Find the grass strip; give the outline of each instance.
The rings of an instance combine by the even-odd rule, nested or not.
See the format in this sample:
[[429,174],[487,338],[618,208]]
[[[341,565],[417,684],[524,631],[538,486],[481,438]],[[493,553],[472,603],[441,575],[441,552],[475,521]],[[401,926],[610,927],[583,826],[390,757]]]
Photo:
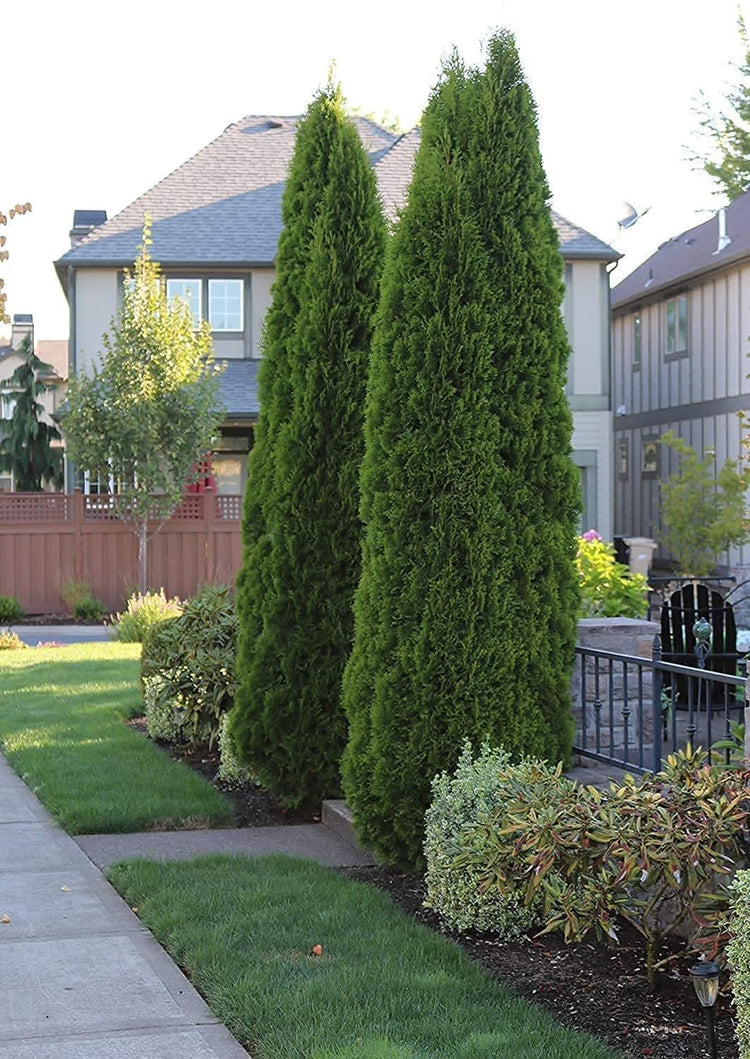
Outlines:
[[0,652],[0,744],[7,760],[69,834],[122,832],[179,827],[215,826],[232,822],[231,805],[212,786],[123,723],[124,719],[140,712],[138,677],[139,644],[100,643]]
[[[108,877],[204,995],[212,1011],[258,1059],[598,1059],[615,1055],[593,1038],[564,1027],[490,977],[453,942],[431,932],[394,906],[386,894],[312,863],[278,855],[257,859],[216,855],[187,862],[126,861],[109,868]],[[322,956],[311,954],[315,945],[322,945]]]

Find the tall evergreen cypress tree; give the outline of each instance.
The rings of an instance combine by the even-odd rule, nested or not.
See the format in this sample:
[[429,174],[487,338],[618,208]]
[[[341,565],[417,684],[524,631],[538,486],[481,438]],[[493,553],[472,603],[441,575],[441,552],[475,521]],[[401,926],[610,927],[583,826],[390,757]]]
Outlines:
[[[295,314],[288,312],[289,256],[279,253],[279,274],[267,342],[282,315],[278,287],[284,296],[284,356],[274,358],[275,387],[264,436],[266,475],[261,495],[250,496],[253,482],[249,480],[245,519],[248,531],[257,525],[256,508],[265,534],[245,552],[249,557],[242,583],[243,650],[233,732],[240,752],[264,783],[290,805],[313,804],[338,790],[341,755],[346,741],[346,722],[340,702],[342,672],[351,647],[353,594],[359,577],[361,548],[357,480],[364,446],[362,429],[370,343],[386,233],[373,173],[354,126],[346,120],[339,91],[328,91],[313,104],[307,122],[306,166],[314,164],[321,180],[302,208],[298,197],[288,211],[286,225],[305,226],[291,263],[295,284]],[[250,603],[246,597],[252,583],[263,587],[261,597]],[[248,623],[250,605],[257,616]],[[310,159],[313,143],[319,156]]]
[[365,531],[362,578],[356,594],[354,647],[344,677],[344,703],[350,722],[350,738],[344,758],[344,788],[361,837],[387,862],[406,866],[420,861],[424,814],[434,773],[454,766],[463,738],[503,745],[514,754],[531,753],[556,761],[569,755],[571,739],[569,681],[575,638],[577,595],[574,567],[578,482],[570,457],[571,417],[563,391],[569,349],[561,316],[562,264],[547,202],[548,190],[540,158],[535,112],[511,35],[500,33],[489,42],[486,69],[466,70],[456,56],[449,63],[425,113],[422,140],[406,210],[388,250],[371,360],[361,490]]

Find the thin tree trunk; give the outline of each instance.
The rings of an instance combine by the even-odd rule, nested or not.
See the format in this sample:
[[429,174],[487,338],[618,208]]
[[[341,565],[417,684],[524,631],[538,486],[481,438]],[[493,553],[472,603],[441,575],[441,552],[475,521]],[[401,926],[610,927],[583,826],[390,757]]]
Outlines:
[[148,541],[147,534],[147,522],[144,520],[138,524],[138,552],[140,571],[140,589],[142,594],[145,594],[147,590],[147,545]]

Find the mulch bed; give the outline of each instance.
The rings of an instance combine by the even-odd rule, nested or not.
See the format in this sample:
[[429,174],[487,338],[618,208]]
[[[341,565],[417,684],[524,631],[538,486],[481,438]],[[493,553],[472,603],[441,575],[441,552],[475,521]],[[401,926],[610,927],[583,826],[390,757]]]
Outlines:
[[[610,947],[596,942],[567,946],[559,935],[550,935],[513,944],[473,932],[461,934],[442,929],[436,915],[423,907],[424,883],[420,875],[402,875],[379,868],[339,869],[348,876],[384,889],[394,902],[425,925],[457,941],[486,970],[527,999],[542,1004],[560,1022],[599,1037],[628,1057],[650,1056],[654,1059],[704,1059],[708,1055],[705,1024],[687,970],[693,960],[677,962],[660,977],[654,994],[646,981],[643,949],[635,931],[622,930],[620,947]],[[733,1030],[731,992],[725,985],[716,1007],[717,1046],[720,1059],[737,1059],[738,1052]]]
[[[659,976],[656,993],[651,991],[646,980],[643,949],[638,934],[626,927],[621,933],[621,945],[617,947],[595,942],[567,946],[559,935],[529,938],[519,943],[508,943],[488,935],[443,931],[436,915],[423,907],[424,885],[421,875],[403,875],[380,868],[340,868],[341,873],[384,890],[398,906],[428,927],[458,942],[484,969],[524,997],[545,1007],[560,1022],[599,1037],[627,1057],[652,1057],[656,1059],[703,1059],[708,1055],[705,1025],[687,970],[693,960],[677,961]],[[236,827],[249,827],[318,822],[319,814],[306,814],[283,809],[271,794],[259,787],[228,784],[217,779],[219,753],[162,743],[169,755],[189,765],[226,795],[234,805]],[[738,1059],[730,988],[725,984],[715,1009],[719,1059]],[[145,718],[136,718],[128,723],[145,732]]]

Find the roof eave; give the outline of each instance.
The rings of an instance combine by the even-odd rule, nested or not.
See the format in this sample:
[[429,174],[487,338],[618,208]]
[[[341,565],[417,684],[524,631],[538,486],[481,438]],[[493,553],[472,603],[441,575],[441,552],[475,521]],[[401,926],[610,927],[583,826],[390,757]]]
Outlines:
[[567,249],[563,244],[559,249],[564,260],[596,260],[609,263],[621,260],[623,255],[612,249],[602,250]]
[[[612,294],[611,310],[614,312],[632,305],[648,301],[673,289],[677,289],[699,277],[713,274],[729,266],[735,265],[745,259],[750,258],[750,250],[746,249],[726,257],[712,265],[704,265],[661,283],[642,288],[638,293],[632,294],[620,301],[616,300],[617,288],[613,289]],[[622,283],[627,281],[627,276]]]

